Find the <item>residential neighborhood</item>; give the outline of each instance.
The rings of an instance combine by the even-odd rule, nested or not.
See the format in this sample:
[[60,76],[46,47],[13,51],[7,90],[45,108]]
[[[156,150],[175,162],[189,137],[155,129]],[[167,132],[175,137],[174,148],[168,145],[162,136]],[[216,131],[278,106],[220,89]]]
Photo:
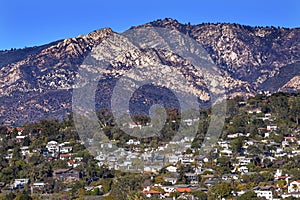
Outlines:
[[[263,199],[271,200],[282,199],[300,199],[300,126],[290,113],[295,110],[284,111],[279,107],[268,103],[279,99],[271,96],[250,99],[245,103],[238,103],[242,100],[236,99],[228,101],[229,111],[223,133],[207,154],[200,154],[201,143],[193,138],[186,136],[175,142],[158,142],[152,145],[138,138],[122,137],[113,139],[109,142],[98,143],[100,148],[105,149],[109,153],[99,152],[93,156],[86,148],[85,144],[76,133],[71,121],[45,120],[35,124],[31,124],[20,127],[1,127],[0,189],[2,197],[9,195],[13,196],[23,191],[27,191],[33,197],[40,199],[45,199],[55,194],[68,199],[95,195],[104,199],[122,198],[129,195],[133,198],[148,199]],[[202,120],[196,119],[191,119],[186,122],[189,127]],[[88,139],[88,144],[95,144],[94,139]],[[121,141],[120,148],[113,147]],[[291,101],[295,96],[289,96],[287,100]],[[134,127],[130,129],[143,129],[139,126]],[[285,117],[280,115],[286,113]],[[298,111],[295,116],[299,116]],[[120,191],[124,187],[124,191]]]

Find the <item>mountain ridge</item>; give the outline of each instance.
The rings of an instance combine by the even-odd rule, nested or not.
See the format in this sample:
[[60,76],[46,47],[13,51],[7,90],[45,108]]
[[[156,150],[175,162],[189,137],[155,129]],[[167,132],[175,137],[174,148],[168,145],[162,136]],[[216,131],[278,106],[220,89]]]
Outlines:
[[[299,92],[298,82],[300,59],[300,28],[253,27],[244,25],[223,23],[219,24],[204,23],[198,25],[182,24],[175,20],[168,18],[133,27],[131,29],[142,27],[158,27],[174,29],[193,38],[204,47],[218,67],[225,75],[227,79],[229,98],[239,95],[246,96],[251,96],[261,92],[273,92],[280,91]],[[55,117],[61,119],[65,117],[67,113],[71,111],[71,103],[72,89],[78,68],[90,51],[102,41],[115,32],[109,28],[94,31],[86,35],[57,41],[40,46],[14,51],[0,51],[0,95],[0,122],[8,124],[20,124],[28,121],[32,121],[47,117]],[[130,56],[127,60],[118,61],[122,69],[126,62],[130,62],[135,59]],[[160,52],[166,63],[169,59]],[[152,59],[152,55],[144,55]]]

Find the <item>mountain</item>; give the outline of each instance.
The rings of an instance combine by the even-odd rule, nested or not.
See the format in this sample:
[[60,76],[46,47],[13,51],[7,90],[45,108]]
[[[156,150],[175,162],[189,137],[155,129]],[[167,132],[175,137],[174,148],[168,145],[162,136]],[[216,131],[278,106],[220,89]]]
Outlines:
[[[219,23],[215,24],[206,23],[197,25],[182,24],[172,19],[165,19],[130,28],[135,29],[143,27],[158,27],[174,29],[196,40],[208,53],[225,78],[224,84],[228,92],[229,98],[238,95],[251,96],[261,92],[275,92],[280,91],[299,92],[300,40],[300,28],[253,27],[236,24]],[[72,87],[77,76],[79,67],[94,47],[104,41],[115,33],[109,28],[94,31],[84,36],[57,41],[43,46],[0,52],[0,123],[11,124],[21,124],[28,121],[33,121],[43,118],[54,117],[60,119],[64,118],[71,111]],[[135,66],[135,63],[140,63],[146,60],[151,60],[178,68],[182,74],[188,76],[189,82],[197,88],[191,92],[202,94],[203,99],[207,94],[205,84],[201,78],[201,74],[197,74],[192,65],[186,63],[180,56],[167,52],[154,49],[141,49],[128,54],[111,63],[111,69],[106,80],[99,81],[100,86],[96,95],[100,100],[97,104],[99,108],[108,106],[108,102],[118,74]],[[158,92],[150,89],[151,95],[165,92],[163,88]],[[164,100],[157,98],[156,103]],[[144,88],[149,94],[149,88]],[[187,89],[182,85],[181,90]],[[168,81],[172,82],[172,76]]]

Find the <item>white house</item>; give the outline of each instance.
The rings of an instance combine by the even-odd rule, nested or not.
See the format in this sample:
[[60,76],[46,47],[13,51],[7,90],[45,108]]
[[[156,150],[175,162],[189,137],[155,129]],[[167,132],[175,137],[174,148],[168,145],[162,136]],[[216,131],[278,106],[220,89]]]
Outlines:
[[294,192],[290,193],[283,194],[280,196],[284,199],[289,197],[293,197],[299,199],[300,199],[300,192]]
[[300,192],[300,180],[295,180],[297,181],[291,181],[293,182],[289,183],[288,188],[288,193],[296,192]]
[[239,165],[241,166],[245,166],[249,164],[252,160],[252,158],[241,158],[239,161]]
[[151,166],[147,165],[149,166],[144,166],[144,172],[153,172],[154,173],[161,169],[161,166],[157,166],[153,165]]
[[188,126],[191,126],[193,124],[193,120],[191,119],[186,119],[182,121]]
[[139,122],[135,123],[133,122],[129,122],[128,125],[130,129],[137,128],[141,129],[142,127],[141,123]]
[[169,166],[165,168],[167,169],[165,170],[169,170],[167,171],[175,173],[177,172],[177,167],[173,166]]
[[12,184],[13,188],[24,187],[24,185],[29,183],[29,179],[15,179],[13,185]]
[[224,141],[218,141],[218,144],[220,147],[228,149],[230,146],[230,142],[226,140]]
[[55,141],[51,141],[47,143],[46,148],[48,151],[54,153],[58,153],[59,151],[59,146],[57,142]]
[[223,174],[221,178],[223,178],[221,179],[226,181],[229,180],[233,180],[231,179],[236,180],[238,179],[238,175],[236,174]]
[[273,200],[273,195],[274,189],[272,187],[268,186],[259,186],[254,188],[253,187],[253,191],[257,194],[257,197],[263,197],[267,199],[268,200]]
[[17,140],[21,141],[25,139],[27,137],[24,135],[17,135],[16,138]]
[[248,113],[251,114],[258,114],[262,112],[258,107],[257,109],[249,110]]
[[276,131],[277,129],[277,125],[273,124],[269,125],[267,125],[267,131]]
[[29,154],[29,147],[27,146],[23,146],[21,147],[20,148],[21,153],[23,156],[27,156],[25,155]]
[[242,174],[246,173],[250,172],[249,171],[248,167],[244,166],[238,168],[238,172],[242,173]]
[[41,188],[45,186],[46,184],[43,182],[34,182],[32,186],[35,188]]
[[74,149],[71,147],[65,146],[67,147],[61,147],[60,149],[60,153],[68,153],[72,151]]
[[132,139],[130,139],[130,140],[126,142],[126,144],[131,145],[139,145],[140,143],[140,141],[136,141]]
[[232,150],[228,149],[224,149],[224,150],[219,151],[224,154],[227,154],[228,156],[232,155],[233,151],[232,153]]
[[165,182],[168,182],[172,184],[172,185],[176,184],[177,180],[177,178],[173,178],[165,177],[163,178]]
[[240,136],[244,136],[243,135],[242,133],[232,133],[234,134],[229,134],[228,133],[227,138],[232,139],[236,138]]
[[161,186],[161,187],[164,191],[164,192],[168,194],[174,192],[176,188],[173,186]]
[[195,160],[193,154],[187,154],[179,156],[179,160],[180,160],[182,164],[189,164],[194,162]]
[[278,179],[281,175],[282,177],[282,169],[277,169],[274,175],[274,179]]

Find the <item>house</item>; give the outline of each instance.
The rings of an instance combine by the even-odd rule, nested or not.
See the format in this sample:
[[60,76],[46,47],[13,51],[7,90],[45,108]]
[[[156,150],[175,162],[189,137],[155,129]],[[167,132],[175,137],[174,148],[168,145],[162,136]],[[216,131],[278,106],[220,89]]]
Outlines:
[[238,102],[238,105],[241,106],[245,106],[246,104],[246,102],[245,101],[242,101]]
[[281,179],[279,178],[282,177],[282,169],[277,169],[274,175],[274,179],[277,180]]
[[293,136],[288,136],[290,137],[284,137],[284,141],[286,142],[290,142],[293,143],[297,141],[297,138]]
[[275,157],[283,157],[287,155],[287,152],[283,151],[279,151],[275,153],[274,156]]
[[250,162],[251,164],[252,158],[247,158],[243,157],[245,158],[240,158],[239,161],[239,165],[241,166],[245,166],[249,164]]
[[103,190],[103,186],[101,185],[97,185],[99,186],[86,186],[83,188],[87,191],[91,191],[95,189],[96,188],[97,188],[102,191]]
[[276,131],[277,129],[277,125],[273,124],[269,125],[267,125],[267,131]]
[[293,197],[299,199],[300,199],[300,192],[294,192],[290,193],[283,194],[280,196],[284,199],[289,197]]
[[250,140],[246,141],[246,143],[248,146],[252,145],[256,145],[260,142],[253,140]]
[[187,154],[179,156],[179,162],[180,160],[182,164],[190,164],[194,162],[195,161],[194,158],[193,154]]
[[165,196],[170,196],[170,193],[174,192],[176,187],[174,186],[161,186],[161,187],[164,191],[165,192]]
[[264,117],[257,117],[257,119],[260,119],[264,121],[269,120],[270,120],[271,114],[270,113],[266,113],[265,115],[264,113]]
[[230,180],[237,180],[238,179],[238,175],[236,174],[223,174],[221,178],[223,178],[221,179],[225,181]]
[[271,116],[271,113],[265,113],[265,115],[264,116],[268,118],[272,117]]
[[166,167],[166,171],[167,170],[170,172],[176,173],[177,171],[177,167],[171,165],[171,166]]
[[59,151],[61,152],[59,153],[68,153],[72,151],[73,149],[73,147],[65,146],[67,147],[61,147]]
[[264,132],[264,138],[269,138],[270,136],[270,132],[266,132],[265,134]]
[[243,134],[241,133],[235,133],[231,134],[228,134],[227,137],[229,139],[233,139],[239,137],[239,136],[243,136]]
[[224,149],[220,151],[220,153],[225,154],[228,156],[232,155],[233,151],[232,153],[232,150],[228,149]]
[[191,119],[186,119],[182,121],[188,126],[191,126],[193,124],[193,120]]
[[230,146],[230,141],[226,140],[224,141],[218,141],[218,145],[223,148],[228,149]]
[[238,168],[238,172],[240,172],[242,174],[250,172],[249,171],[248,167],[244,166]]
[[16,130],[18,135],[22,135],[22,134],[24,130],[24,128],[20,127],[15,127],[17,128],[12,128],[8,129],[8,132],[11,133]]
[[20,148],[21,153],[23,156],[27,156],[25,155],[29,154],[29,147],[27,146],[23,146],[21,147]]
[[257,197],[262,197],[266,199],[267,200],[273,200],[274,192],[274,188],[270,186],[256,186],[258,187],[254,187],[253,190],[257,195]]
[[262,112],[261,109],[257,108],[258,109],[249,110],[248,113],[251,114],[258,114]]
[[176,190],[177,192],[182,193],[190,193],[193,191],[188,187],[177,187]]
[[189,183],[193,184],[197,184],[199,180],[198,175],[195,173],[185,173],[185,175],[186,179],[190,182]]
[[68,160],[72,159],[73,154],[60,154],[59,157],[60,160]]
[[59,153],[60,148],[57,142],[55,141],[51,141],[47,143],[46,148],[48,151],[48,153],[52,155],[53,157],[54,155]]
[[46,185],[46,183],[42,182],[34,182],[32,185],[32,189],[41,189],[45,187]]
[[150,189],[151,190],[144,190],[142,193],[148,198],[157,197],[158,198],[162,197],[163,193],[163,192]]
[[78,166],[82,164],[82,160],[79,160],[75,158],[73,159],[68,160],[67,165],[70,167],[76,168]]
[[81,177],[81,173],[78,171],[72,168],[68,168],[70,169],[60,169],[54,170],[53,175],[53,179],[56,179],[62,181],[67,181],[67,182],[71,181],[75,180],[73,181],[78,181]]
[[17,135],[16,138],[17,141],[19,142],[23,141],[26,137],[25,135]]
[[126,142],[126,144],[131,145],[139,145],[140,143],[140,141],[136,141],[132,139],[130,139],[130,140]]
[[14,153],[8,153],[4,158],[8,160],[12,158],[13,154]]
[[82,162],[83,161],[83,157],[75,157],[74,160],[78,162]]
[[176,184],[176,183],[178,179],[177,178],[173,178],[165,177],[163,178],[165,182],[168,182],[172,184],[172,185]]
[[19,188],[24,188],[25,184],[29,184],[29,179],[15,179],[13,185],[12,186],[14,189]]
[[288,193],[296,192],[300,192],[300,180],[296,180],[291,182],[290,182],[288,186]]
[[133,122],[129,122],[128,125],[130,129],[137,128],[141,129],[142,127],[142,126],[141,122],[135,122],[137,123]]
[[218,180],[215,178],[208,178],[210,179],[206,179],[204,182],[204,184],[208,187],[215,186],[216,185]]
[[159,165],[146,165],[148,166],[144,166],[144,172],[153,172],[154,173],[160,170],[161,168],[161,166]]

